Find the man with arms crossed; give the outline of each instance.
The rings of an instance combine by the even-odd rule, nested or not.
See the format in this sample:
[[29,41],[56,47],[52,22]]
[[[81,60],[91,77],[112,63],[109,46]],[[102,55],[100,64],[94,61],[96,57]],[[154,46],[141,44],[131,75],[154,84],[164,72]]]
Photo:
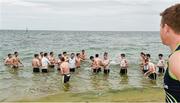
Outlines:
[[180,4],[176,4],[168,8],[160,14],[162,16],[161,23],[160,34],[162,42],[170,48],[172,53],[169,57],[168,63],[168,67],[165,74],[164,79],[164,87],[166,95],[166,102],[172,102],[176,103],[180,102]]
[[34,54],[34,57],[32,61],[33,72],[35,73],[39,73],[40,71],[40,67],[41,65],[39,59],[39,54]]
[[14,52],[14,57],[12,59],[12,68],[17,68],[21,65],[19,65],[20,63],[23,67],[23,65],[18,56],[19,55],[18,52]]

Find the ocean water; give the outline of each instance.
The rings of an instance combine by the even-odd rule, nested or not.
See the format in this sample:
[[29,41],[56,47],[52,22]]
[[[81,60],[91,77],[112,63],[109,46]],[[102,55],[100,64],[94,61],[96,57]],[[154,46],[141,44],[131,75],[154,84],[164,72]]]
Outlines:
[[[14,101],[19,100],[25,98],[37,98],[58,93],[70,92],[71,93],[95,92],[100,93],[113,90],[119,90],[137,88],[162,88],[162,81],[163,76],[158,76],[157,81],[153,82],[148,79],[144,77],[140,70],[138,65],[139,61],[139,55],[141,51],[148,53],[150,53],[152,57],[152,61],[156,64],[158,60],[158,54],[163,53],[166,59],[170,53],[168,48],[162,44],[159,36],[159,32],[153,31],[155,32],[127,31],[120,32],[118,31],[30,31],[26,32],[23,30],[0,30],[0,95],[0,101]],[[68,87],[64,87],[62,84],[61,79],[62,78],[58,71],[51,72],[47,74],[41,74],[43,73],[36,74],[32,73],[31,61],[34,53],[54,51],[56,56],[66,50],[69,54],[73,52],[76,53],[82,51],[80,50],[85,49],[88,57],[97,53],[99,53],[102,58],[103,52],[107,51],[111,59],[111,73],[107,76],[102,73],[95,75],[91,73],[90,65],[90,61],[83,62],[81,68],[71,75],[70,83]],[[18,70],[14,70],[3,65],[3,60],[7,55],[9,53],[13,53],[14,51],[18,51],[21,59],[25,67],[22,67]],[[127,76],[119,76],[119,66],[117,62],[117,56],[121,53],[125,53],[129,63],[128,74]]]

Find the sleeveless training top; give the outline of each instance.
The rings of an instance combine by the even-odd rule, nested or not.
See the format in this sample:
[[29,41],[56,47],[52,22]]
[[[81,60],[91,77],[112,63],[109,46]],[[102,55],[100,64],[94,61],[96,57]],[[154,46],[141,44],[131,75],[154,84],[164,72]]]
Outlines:
[[[179,103],[180,101],[180,81],[176,79],[176,78],[173,74],[169,69],[169,64],[168,62],[168,67],[165,73],[164,80],[164,87],[166,94],[166,102],[177,103]],[[179,44],[175,51],[176,53],[176,51],[180,51],[180,44]],[[180,71],[180,68],[178,68],[179,69]]]

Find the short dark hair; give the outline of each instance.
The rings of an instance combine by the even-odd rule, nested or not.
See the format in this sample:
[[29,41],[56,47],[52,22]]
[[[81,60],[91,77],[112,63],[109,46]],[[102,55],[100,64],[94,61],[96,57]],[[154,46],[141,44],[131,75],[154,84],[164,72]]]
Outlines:
[[62,56],[62,54],[58,54],[58,57]]
[[180,33],[180,3],[179,3],[177,4],[176,4],[166,9],[161,13],[160,12],[160,16],[162,16],[161,22],[162,26],[163,28],[165,24],[166,24],[171,27],[174,31],[174,32],[179,33]]
[[44,56],[47,56],[48,54],[49,53],[44,53]]
[[90,56],[91,61],[94,57],[92,56]]
[[17,54],[19,52],[15,51],[14,54]]
[[9,52],[8,57],[12,55],[10,54]]
[[67,54],[67,52],[63,52],[63,54]]
[[108,52],[104,52],[104,55],[108,55]]
[[163,57],[163,54],[159,54],[158,56]]
[[122,57],[126,57],[125,56],[124,52],[123,54],[121,54]]
[[83,52],[85,52],[84,48],[82,51]]
[[63,57],[61,57],[61,61],[64,62],[65,60],[65,58]]
[[146,54],[146,56],[150,58],[152,56],[150,54]]
[[80,54],[81,53],[76,53],[76,56],[79,56]]
[[99,57],[99,54],[95,54],[95,57]]
[[140,54],[145,56],[145,54],[146,53],[142,52]]
[[34,54],[34,56],[35,58],[39,56],[39,54]]
[[43,52],[40,52],[40,54],[43,54]]
[[54,52],[50,52],[50,55],[54,54],[52,53]]

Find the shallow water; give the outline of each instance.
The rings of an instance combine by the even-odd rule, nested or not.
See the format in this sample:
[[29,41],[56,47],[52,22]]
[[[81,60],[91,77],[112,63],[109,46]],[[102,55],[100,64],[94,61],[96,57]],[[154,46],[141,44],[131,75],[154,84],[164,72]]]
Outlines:
[[[25,34],[25,31],[1,30],[0,33],[0,42],[1,40],[0,49],[0,95],[0,101],[15,101],[21,99],[25,97],[41,97],[53,94],[66,92],[72,93],[95,92],[102,92],[106,93],[107,91],[116,90],[120,90],[136,88],[150,88],[155,87],[162,88],[162,76],[159,76],[156,82],[153,82],[144,77],[138,67],[139,53],[142,51],[152,54],[152,60],[155,64],[157,61],[157,57],[158,53],[163,53],[167,59],[169,53],[169,49],[161,44],[159,32],[103,32],[99,31],[99,32],[94,31],[90,32],[86,31],[30,31]],[[92,74],[89,65],[89,61],[82,63],[82,67],[72,74],[69,86],[64,88],[61,82],[61,75],[56,70],[47,74],[41,74],[43,73],[36,74],[32,73],[31,62],[34,53],[38,53],[41,51],[47,52],[54,51],[56,55],[63,51],[67,51],[69,53],[74,52],[78,52],[82,49],[85,49],[88,55],[89,56],[98,53],[102,55],[104,51],[108,51],[111,59],[111,71],[108,76],[101,73],[97,75]],[[25,67],[20,68],[20,70],[13,70],[7,67],[3,66],[3,58],[9,53],[13,53],[14,51],[18,51]],[[116,57],[121,53],[125,53],[130,64],[128,70],[128,75],[123,77],[119,75],[119,66],[116,62]]]

